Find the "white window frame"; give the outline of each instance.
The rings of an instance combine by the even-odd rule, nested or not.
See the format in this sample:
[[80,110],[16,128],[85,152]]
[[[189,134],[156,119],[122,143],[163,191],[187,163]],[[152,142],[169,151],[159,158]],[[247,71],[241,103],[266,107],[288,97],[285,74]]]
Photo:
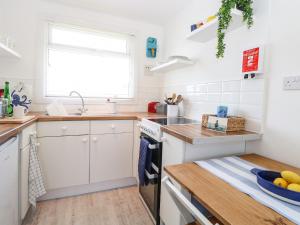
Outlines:
[[[71,97],[60,96],[54,97],[50,96],[46,96],[46,81],[48,61],[48,48],[50,35],[49,32],[49,26],[52,24],[60,25],[72,28],[78,28],[82,30],[92,31],[117,34],[124,36],[127,35],[130,43],[130,51],[129,53],[131,58],[132,66],[131,78],[130,82],[131,98],[110,98],[116,101],[120,104],[137,104],[137,84],[138,80],[137,78],[138,74],[137,72],[138,70],[136,53],[137,43],[137,35],[133,32],[127,32],[120,28],[121,32],[116,32],[117,28],[110,30],[103,28],[96,27],[91,28],[85,25],[74,25],[71,23],[67,23],[48,21],[43,21],[42,30],[43,34],[41,40],[42,55],[41,53],[42,59],[37,59],[38,63],[40,60],[42,65],[37,71],[42,75],[37,79],[36,86],[36,97],[35,102],[39,104],[41,103],[46,104],[53,102],[54,100],[58,100],[64,104],[70,104],[68,105],[78,104],[78,100]],[[107,97],[85,97],[85,103],[89,105],[101,104],[106,103]],[[101,50],[90,49],[90,51],[96,52]]]

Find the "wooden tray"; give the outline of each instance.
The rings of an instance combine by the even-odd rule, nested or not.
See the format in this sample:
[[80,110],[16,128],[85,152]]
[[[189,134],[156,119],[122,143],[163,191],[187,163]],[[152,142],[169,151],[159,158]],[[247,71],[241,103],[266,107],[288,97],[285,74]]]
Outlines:
[[17,119],[12,117],[10,118],[6,118],[0,119],[0,124],[21,124],[31,120],[32,119],[36,117],[34,116],[24,116],[23,118]]

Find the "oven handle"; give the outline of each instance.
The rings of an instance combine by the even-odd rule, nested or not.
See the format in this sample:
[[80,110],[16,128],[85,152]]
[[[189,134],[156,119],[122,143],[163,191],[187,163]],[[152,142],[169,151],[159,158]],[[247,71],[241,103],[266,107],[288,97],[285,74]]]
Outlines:
[[[162,183],[165,185],[172,197],[177,206],[178,207],[185,218],[189,218],[191,217],[187,214],[190,214],[198,221],[203,225],[213,225],[194,205],[181,193],[171,181],[168,176],[166,176],[162,179]],[[216,224],[214,225],[218,225],[220,224]]]
[[149,144],[148,147],[151,151],[152,150],[159,149],[159,148],[158,144]]
[[145,169],[145,173],[147,177],[149,180],[153,180],[158,178],[158,175],[156,174],[151,174],[146,170]]
[[[149,144],[148,147],[149,149],[154,150],[159,149],[159,147],[160,147],[158,143],[156,144]],[[140,137],[140,139],[143,138],[142,134]],[[146,137],[144,137],[144,138],[145,138]]]

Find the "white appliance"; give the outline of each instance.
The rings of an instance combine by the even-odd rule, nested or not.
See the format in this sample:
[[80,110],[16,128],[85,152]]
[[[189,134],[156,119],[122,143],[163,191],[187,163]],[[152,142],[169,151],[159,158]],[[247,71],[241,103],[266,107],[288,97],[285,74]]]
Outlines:
[[0,146],[0,179],[1,177],[0,184],[0,225],[19,225],[18,195],[18,137],[13,137]]
[[152,151],[151,164],[151,169],[145,169],[145,173],[148,184],[144,185],[139,185],[139,190],[140,196],[153,221],[156,225],[160,225],[160,201],[161,185],[162,163],[162,148],[164,140],[162,136],[161,126],[175,124],[183,124],[198,123],[200,122],[189,119],[181,117],[175,117],[173,118],[145,119],[142,119],[140,126],[141,132],[141,138],[147,139],[150,143],[148,150]]
[[141,131],[149,136],[159,142],[163,142],[164,141],[162,137],[163,133],[161,130],[161,126],[169,125],[188,124],[198,124],[201,122],[194,120],[189,119],[182,117],[172,117],[168,118],[148,119],[142,119],[140,126]]

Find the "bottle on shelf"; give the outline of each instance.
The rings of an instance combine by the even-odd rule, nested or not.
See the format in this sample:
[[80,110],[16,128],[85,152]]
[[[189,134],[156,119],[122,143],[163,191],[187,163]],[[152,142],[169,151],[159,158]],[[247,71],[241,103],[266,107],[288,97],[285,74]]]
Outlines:
[[4,100],[5,98],[7,102],[6,107],[6,116],[10,116],[9,117],[13,116],[13,108],[11,100],[10,92],[9,87],[9,82],[6,81],[5,83],[4,90]]

